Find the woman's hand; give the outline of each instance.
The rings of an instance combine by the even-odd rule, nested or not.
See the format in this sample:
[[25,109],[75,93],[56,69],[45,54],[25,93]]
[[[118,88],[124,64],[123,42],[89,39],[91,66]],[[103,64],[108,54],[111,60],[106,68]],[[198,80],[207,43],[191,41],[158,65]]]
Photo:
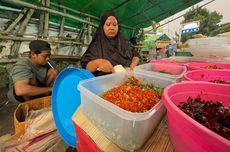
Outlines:
[[106,73],[114,72],[114,70],[113,66],[110,61],[109,61],[105,59],[96,59],[91,61],[87,64],[86,69],[90,71],[90,72],[94,72],[98,70],[98,71],[102,71]]
[[139,63],[139,58],[138,57],[134,57],[133,56],[132,61],[130,65],[130,69],[133,70],[135,66]]
[[97,70],[102,71],[107,73],[112,72],[113,74],[114,70],[113,65],[112,66],[111,62],[105,59],[96,59]]

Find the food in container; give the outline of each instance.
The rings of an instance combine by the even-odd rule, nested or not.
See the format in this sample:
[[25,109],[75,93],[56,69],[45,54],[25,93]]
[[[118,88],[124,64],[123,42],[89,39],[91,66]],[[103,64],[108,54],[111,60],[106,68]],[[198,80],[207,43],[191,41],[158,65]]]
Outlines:
[[230,141],[207,128],[190,117],[177,107],[180,102],[185,102],[189,97],[193,98],[197,98],[199,96],[201,100],[208,101],[221,101],[225,107],[230,107],[230,86],[212,83],[204,82],[188,81],[180,83],[173,84],[165,88],[162,98],[167,110],[167,121],[169,134],[174,147],[176,152],[208,152],[206,151],[214,152],[218,151],[219,152],[224,152],[229,151],[230,147]]
[[134,72],[130,72],[126,71],[126,72],[117,73],[98,77],[82,81],[79,83],[78,88],[80,90],[82,106],[83,113],[87,116],[96,127],[101,130],[106,137],[116,144],[121,148],[130,151],[138,149],[142,146],[151,135],[155,128],[161,120],[165,110],[162,101],[160,101],[149,110],[144,112],[130,112],[123,109],[109,102],[102,98],[102,93],[122,84],[129,78],[132,76],[137,77],[135,78],[140,79],[142,84],[153,84],[163,88],[175,82],[173,80],[166,78],[157,76]]

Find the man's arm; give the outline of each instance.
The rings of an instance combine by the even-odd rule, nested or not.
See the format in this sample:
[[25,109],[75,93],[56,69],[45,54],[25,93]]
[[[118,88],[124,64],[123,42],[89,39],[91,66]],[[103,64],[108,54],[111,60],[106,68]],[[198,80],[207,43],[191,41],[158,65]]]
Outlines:
[[33,96],[40,95],[44,94],[49,93],[52,91],[52,87],[39,87],[31,85],[29,85],[29,80],[19,80],[15,82],[14,86],[15,92],[17,96]]

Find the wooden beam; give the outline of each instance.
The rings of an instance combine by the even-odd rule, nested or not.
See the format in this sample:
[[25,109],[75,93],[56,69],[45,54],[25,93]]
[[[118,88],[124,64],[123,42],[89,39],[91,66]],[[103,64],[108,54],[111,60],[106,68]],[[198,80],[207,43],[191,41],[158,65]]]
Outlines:
[[[65,17],[62,16],[60,27],[59,36],[63,37],[61,36],[63,36],[64,26],[65,21]],[[66,13],[66,9],[63,9],[63,12]]]
[[47,12],[54,14],[55,14],[68,18],[78,21],[83,23],[88,24],[94,27],[98,27],[99,26],[91,22],[88,22],[83,19],[76,17],[72,15],[66,14],[63,13],[52,9],[39,6],[37,6],[33,4],[28,3],[23,1],[13,0],[3,0],[4,2],[12,4],[16,4],[24,7],[31,8],[37,10],[39,10]]
[[29,19],[30,21],[32,14],[33,16],[34,10],[35,9],[29,9],[27,13],[26,14],[25,18],[20,25],[19,29],[17,33],[17,35],[22,36],[23,36],[25,30],[29,22]]
[[[4,40],[8,40],[21,41],[26,41],[39,40],[43,40],[49,42],[54,42],[53,40],[46,39],[42,38],[30,37],[24,37],[10,36],[0,35],[0,39]],[[55,42],[58,43],[69,45],[76,45],[87,46],[90,44],[84,44],[81,42],[77,42],[73,40],[56,40]]]
[[[44,15],[45,17],[44,11],[40,11],[40,13],[38,25],[38,37],[42,37],[44,29]],[[42,6],[45,6],[45,0],[42,0],[41,3]]]
[[[48,30],[49,26],[48,28],[49,16],[49,12],[45,12],[44,23],[43,37],[48,37]],[[46,0],[45,3],[45,5],[48,9],[50,6],[50,0]]]
[[29,9],[25,8],[23,10],[18,16],[11,24],[12,25],[8,26],[8,27],[4,32],[3,30],[2,34],[6,34],[6,35],[10,33],[15,27],[23,17],[28,10]]

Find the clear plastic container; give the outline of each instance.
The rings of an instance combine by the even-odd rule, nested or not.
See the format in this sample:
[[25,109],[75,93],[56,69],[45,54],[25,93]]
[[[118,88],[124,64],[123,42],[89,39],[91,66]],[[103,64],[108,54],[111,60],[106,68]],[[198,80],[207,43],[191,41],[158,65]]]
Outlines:
[[194,56],[195,57],[230,57],[230,38],[226,37],[205,37],[207,38],[190,39],[186,42],[189,44],[188,52],[189,50]]
[[182,66],[187,63],[189,62],[178,61],[174,60],[172,60],[166,59],[168,60],[164,59],[162,60],[151,60],[151,63],[157,63],[166,64],[175,65]]
[[[158,102],[153,108],[146,112],[140,113],[135,113],[129,112],[107,101],[100,97],[102,93],[112,88],[125,82],[125,80],[133,74],[129,72],[122,72],[120,73],[112,74],[81,81],[78,86],[79,91],[80,89],[81,98],[83,113],[102,131],[104,135],[121,148],[127,150],[135,150],[140,148],[150,136],[162,118],[165,110],[162,101]],[[134,72],[133,75],[138,78],[141,78],[141,83],[155,84],[161,87],[165,87],[175,82],[169,79],[152,75],[139,74]]]
[[143,64],[135,67],[134,70],[135,72],[148,74],[151,75],[157,75],[159,76],[168,78],[174,80],[176,82],[180,82],[182,80],[183,76],[186,72],[187,70],[185,66],[173,65],[157,63],[146,63],[148,64]]
[[230,147],[230,141],[215,133],[191,118],[177,107],[178,103],[187,101],[188,97],[195,98],[199,96],[202,100],[222,101],[225,107],[230,107],[230,86],[204,82],[186,81],[188,82],[179,83],[168,86],[164,91],[163,98],[163,102],[167,109],[167,117],[168,129],[171,140],[176,152],[225,152],[229,151]]
[[[230,82],[230,70],[192,70],[194,71],[190,71],[186,73],[185,72],[184,79],[184,80],[193,81],[208,81],[206,82],[213,80],[220,80],[228,82]],[[230,84],[226,84],[226,85],[230,85]]]

